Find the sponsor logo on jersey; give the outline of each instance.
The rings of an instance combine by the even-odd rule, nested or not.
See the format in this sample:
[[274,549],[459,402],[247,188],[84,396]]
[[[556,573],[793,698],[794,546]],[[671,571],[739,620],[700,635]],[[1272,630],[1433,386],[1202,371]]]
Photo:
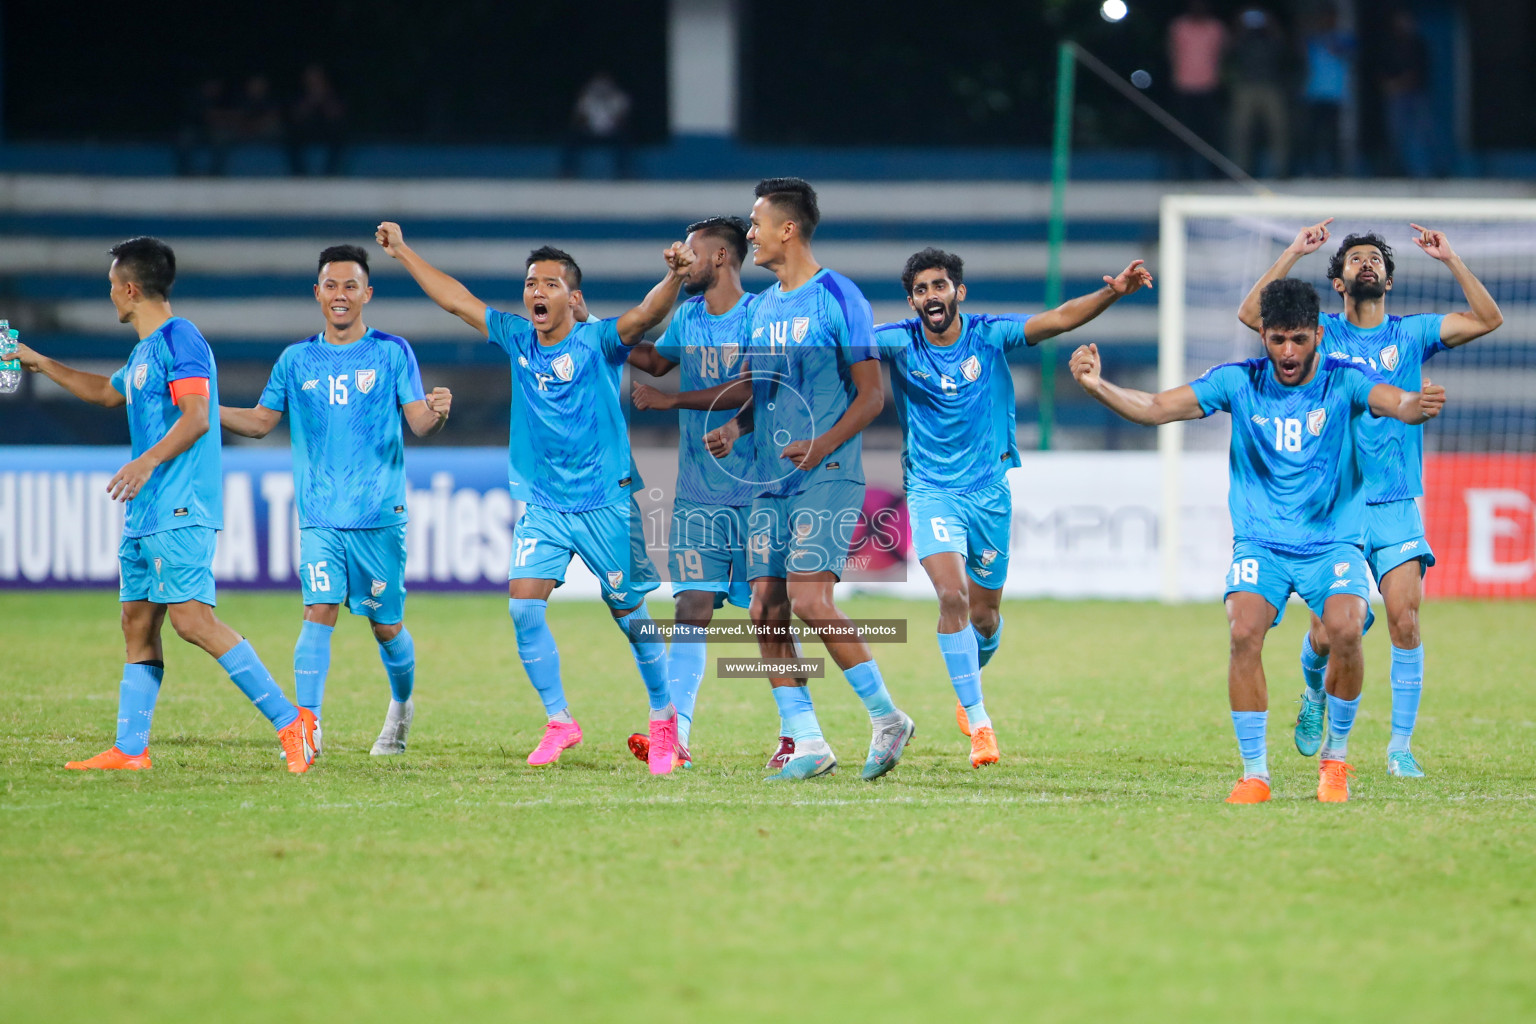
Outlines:
[[918,369],[914,369],[910,372],[912,376],[919,379],[925,380],[929,379],[930,375],[926,371]]
[[698,346],[693,344],[685,346],[685,353],[689,355],[695,354],[698,350]]
[[739,357],[739,344],[733,341],[720,344],[720,351],[721,357],[727,369],[734,365]]
[[1399,350],[1398,346],[1394,344],[1386,347],[1380,351],[1380,364],[1389,372],[1394,371],[1399,363]]
[[754,341],[755,340],[761,337],[763,332],[763,327],[754,327],[751,337]]
[[1334,351],[1329,353],[1329,356],[1341,360],[1347,360],[1351,358],[1349,353],[1344,351]]
[[1333,569],[1333,574],[1337,577],[1342,577],[1349,569],[1350,563],[1346,562],[1339,562],[1334,564]]
[[153,558],[154,570],[157,575],[161,574],[163,563],[163,559],[160,557]]
[[355,382],[358,391],[365,394],[369,393],[373,387],[376,381],[376,370],[371,368],[356,371]]
[[622,602],[627,601],[627,591],[613,591],[610,596],[613,601]]
[[1420,545],[1418,540],[1406,542],[1400,547],[1400,553],[1404,553],[1415,549]]
[[380,610],[383,605],[379,602],[370,598],[371,599],[366,599],[361,602],[364,606],[374,610]]
[[1326,409],[1321,408],[1308,412],[1306,418],[1306,425],[1308,432],[1315,436],[1320,436],[1326,420]]
[[318,378],[304,381],[301,387],[301,391],[315,390],[318,385]]
[[1330,585],[1329,589],[1340,589],[1351,584],[1352,581],[1348,578],[1342,578],[1335,581]]
[[564,382],[569,382],[572,378],[574,371],[574,360],[570,354],[566,353],[556,358],[551,365],[557,377]]
[[529,369],[530,365],[526,357],[520,355],[518,358],[518,363],[521,368]]
[[1261,427],[1266,427],[1269,421],[1268,417],[1261,416],[1256,414],[1251,417],[1251,421]]
[[994,549],[983,549],[980,554],[980,561],[983,566],[991,566],[999,553]]
[[382,595],[387,585],[385,581],[375,579],[371,581],[370,590],[371,596],[376,597]]
[[962,374],[968,382],[972,382],[976,381],[980,374],[981,366],[979,360],[975,355],[971,355],[962,363],[961,370]]
[[135,368],[133,374],[133,386],[137,389],[142,389],[146,381],[148,368],[147,363],[140,363]]
[[806,317],[795,317],[792,321],[792,334],[793,340],[797,343],[802,343],[808,333],[810,322],[810,318]]
[[989,578],[993,573],[992,569],[979,567],[975,570],[976,574],[985,578]]
[[622,582],[624,573],[621,571],[607,571],[606,578],[610,588],[617,588]]

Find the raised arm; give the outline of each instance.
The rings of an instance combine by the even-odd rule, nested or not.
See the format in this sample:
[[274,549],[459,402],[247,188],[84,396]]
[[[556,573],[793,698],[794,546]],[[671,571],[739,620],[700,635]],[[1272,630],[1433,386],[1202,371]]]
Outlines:
[[1285,278],[1302,257],[1316,251],[1328,241],[1330,236],[1328,225],[1333,221],[1331,217],[1317,224],[1301,229],[1295,238],[1270,268],[1256,283],[1241,303],[1238,313],[1239,320],[1246,326],[1255,331],[1260,330],[1260,292],[1271,282]]
[[400,226],[393,222],[383,222],[377,227],[376,240],[388,255],[400,262],[426,294],[443,309],[455,315],[483,335],[489,335],[486,320],[486,304],[474,296],[461,282],[429,264],[404,243]]
[[663,254],[669,269],[667,274],[646,296],[640,303],[619,317],[616,326],[621,341],[629,347],[642,339],[645,332],[661,323],[670,312],[675,303],[687,269],[695,259],[692,249],[680,242],[674,242]]
[[1413,240],[1422,251],[1445,264],[1462,289],[1470,307],[1467,311],[1448,314],[1441,320],[1440,341],[1448,347],[1463,345],[1493,331],[1503,323],[1503,316],[1496,302],[1483,284],[1451,248],[1444,233],[1410,224],[1421,235]]
[[641,341],[633,345],[627,359],[628,365],[645,372],[654,377],[662,377],[669,373],[677,364],[659,354],[654,343]]
[[1178,421],[1203,418],[1204,413],[1192,388],[1185,384],[1156,394],[1116,386],[1101,377],[1101,362],[1096,345],[1089,344],[1078,348],[1073,354],[1070,365],[1073,376],[1086,392],[1119,415],[1135,423],[1152,426]]
[[280,421],[282,412],[259,405],[251,408],[237,408],[220,405],[219,409],[220,423],[223,428],[239,435],[254,438],[264,438]]
[[1092,293],[1069,300],[1054,309],[1030,317],[1025,326],[1025,339],[1031,345],[1074,329],[1095,318],[1121,298],[1145,287],[1151,287],[1153,283],[1152,275],[1144,266],[1144,260],[1134,261],[1118,275],[1102,277],[1106,285]]
[[40,354],[26,345],[18,343],[11,358],[18,360],[26,370],[39,373],[63,387],[76,397],[96,405],[110,408],[124,405],[127,399],[112,386],[110,377],[75,369]]
[[1371,411],[1377,416],[1394,418],[1410,425],[1422,424],[1438,415],[1443,408],[1445,401],[1445,388],[1424,378],[1421,391],[1410,392],[1385,383],[1375,385],[1369,393],[1368,400]]
[[121,467],[108,484],[107,491],[115,500],[128,501],[134,499],[156,468],[182,454],[207,432],[210,426],[210,412],[208,396],[199,394],[184,394],[178,402],[181,414],[162,439],[138,457]]
[[435,387],[424,399],[406,403],[402,408],[402,412],[414,435],[418,437],[430,437],[440,432],[447,423],[451,407],[452,395],[450,389],[443,387]]

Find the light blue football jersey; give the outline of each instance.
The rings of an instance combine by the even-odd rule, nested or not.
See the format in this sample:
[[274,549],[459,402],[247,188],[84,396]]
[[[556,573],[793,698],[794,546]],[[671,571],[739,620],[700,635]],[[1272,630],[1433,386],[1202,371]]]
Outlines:
[[171,382],[200,377],[208,379],[210,428],[190,448],[156,468],[136,497],[127,503],[124,536],[132,539],[180,527],[198,526],[222,529],[221,433],[217,422],[219,405],[216,364],[209,345],[193,323],[174,316],[135,346],[126,365],[111,375],[111,386],[126,397],[132,450],[135,459],[162,440],[182,415],[170,395]]
[[407,522],[405,469],[401,408],[425,397],[417,359],[407,340],[369,328],[362,337],[346,345],[330,344],[321,333],[284,349],[258,402],[262,407],[289,414],[299,525],[340,529],[375,529]]
[[832,452],[813,470],[798,470],[779,454],[791,441],[812,439],[832,428],[844,415],[856,394],[850,370],[856,362],[879,358],[874,344],[872,310],[853,281],[825,267],[804,284],[786,293],[777,282],[758,296],[751,309],[751,334],[748,353],[753,381],[753,445],[757,461],[758,495],[781,496],[800,494],[815,483],[837,479],[863,484],[861,435],[856,435]]
[[[1421,314],[1388,317],[1374,329],[1361,329],[1348,322],[1343,314],[1329,313],[1319,318],[1325,329],[1321,348],[1331,355],[1362,358],[1389,383],[1410,392],[1421,390],[1423,362],[1447,348],[1440,339],[1443,314]],[[1364,417],[1358,422],[1357,433],[1368,505],[1420,497],[1423,493],[1423,425],[1410,425],[1392,418]]]
[[1336,543],[1362,544],[1364,501],[1362,474],[1353,435],[1359,418],[1369,416],[1369,392],[1383,380],[1362,361],[1323,356],[1311,382],[1290,388],[1278,382],[1268,357],[1218,365],[1190,384],[1205,415],[1224,410],[1231,414],[1229,506],[1235,541],[1254,541],[1272,549],[1300,555],[1315,554]]
[[621,398],[622,368],[630,350],[619,338],[616,318],[574,325],[566,337],[551,347],[540,344],[536,330],[525,317],[487,308],[488,340],[508,354],[512,376],[509,457],[509,488],[513,498],[562,512],[580,512],[628,501],[634,481],[630,446]]
[[[710,315],[703,295],[688,298],[677,309],[655,350],[680,367],[680,391],[708,390],[738,376],[744,364],[750,311],[755,295],[745,292],[737,303],[723,315]],[[679,411],[680,445],[676,497],[697,503],[736,506],[750,505],[756,490],[754,475],[755,454],[752,444],[737,445],[723,460],[712,456],[704,445],[704,435],[736,416],[737,408],[713,410],[683,410]]]
[[951,346],[938,346],[928,341],[918,317],[878,326],[875,335],[880,354],[889,364],[897,414],[903,430],[903,468],[908,487],[920,483],[963,494],[995,486],[1020,461],[1016,440],[1016,408],[1012,377],[1004,354],[1026,346],[1025,327],[1028,315],[961,315],[961,334]]

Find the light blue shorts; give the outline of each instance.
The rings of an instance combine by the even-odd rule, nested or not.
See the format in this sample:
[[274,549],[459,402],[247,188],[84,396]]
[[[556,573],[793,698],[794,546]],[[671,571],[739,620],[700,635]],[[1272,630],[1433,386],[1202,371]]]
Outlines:
[[1399,501],[1365,506],[1366,549],[1369,566],[1379,587],[1381,580],[1389,571],[1409,561],[1419,560],[1422,574],[1435,564],[1435,556],[1427,540],[1417,502],[1411,498]]
[[698,503],[678,499],[674,503],[670,528],[669,561],[673,593],[691,590],[713,592],[716,609],[727,601],[741,608],[750,607],[750,588],[746,576],[746,540],[748,507]]
[[405,597],[406,524],[370,529],[301,528],[300,534],[299,576],[305,605],[346,604],[353,614],[366,616],[375,623],[391,625],[402,622]]
[[919,561],[931,555],[943,552],[959,553],[964,557],[968,574],[979,586],[989,589],[1001,589],[1007,577],[1011,523],[1011,490],[1007,481],[973,492],[958,495],[919,484],[907,488],[906,497],[914,544]]
[[[1368,602],[1370,589],[1363,550],[1354,545],[1339,543],[1318,554],[1299,555],[1278,551],[1250,541],[1239,541],[1234,544],[1232,565],[1227,576],[1224,598],[1235,591],[1259,594],[1277,610],[1272,626],[1281,624],[1290,593],[1298,593],[1315,615],[1322,617],[1325,603],[1329,597],[1344,594],[1357,596]],[[1364,630],[1368,631],[1375,619],[1368,603]]]
[[515,525],[509,579],[549,579],[562,586],[571,557],[578,556],[599,581],[604,601],[616,611],[641,605],[646,594],[660,586],[657,572],[646,551],[640,512],[632,499],[582,512],[564,512],[529,503]]
[[120,602],[147,601],[158,604],[176,604],[188,601],[196,601],[211,606],[216,605],[216,587],[211,567],[216,547],[217,531],[210,527],[188,526],[134,538],[124,537],[120,544]]
[[786,578],[788,573],[805,574],[830,571],[841,578],[845,570],[851,545],[861,525],[865,486],[861,481],[829,480],[813,484],[797,495],[756,497],[748,521],[747,578],[751,580],[764,577]]

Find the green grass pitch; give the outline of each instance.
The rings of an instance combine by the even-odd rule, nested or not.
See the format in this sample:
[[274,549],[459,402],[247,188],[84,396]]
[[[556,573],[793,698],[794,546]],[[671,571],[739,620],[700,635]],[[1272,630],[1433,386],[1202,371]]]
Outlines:
[[[801,1021],[936,1020],[1511,1021],[1536,1017],[1536,723],[1531,603],[1434,603],[1424,610],[1429,672],[1416,748],[1431,777],[1397,781],[1384,774],[1389,702],[1385,629],[1368,636],[1366,697],[1350,749],[1358,774],[1347,806],[1315,803],[1315,766],[1290,745],[1303,614],[1295,608],[1268,643],[1275,801],[1252,808],[1222,803],[1239,767],[1225,699],[1225,625],[1218,605],[1010,602],[1003,648],[984,678],[1005,761],[984,773],[970,770],[936,643],[934,604],[850,598],[852,615],[909,618],[911,642],[875,648],[892,693],[920,728],[896,773],[874,785],[859,780],[868,718],[835,671],[812,690],[842,768],[831,779],[769,787],[758,780],[776,728],[764,683],[705,679],[690,772],[652,780],[623,744],[644,722],[643,691],[621,636],[598,604],[556,603],[550,614],[585,743],[546,771],[524,765],[544,718],[518,662],[504,599],[416,595],[407,609],[418,652],[417,716],[409,753],[389,760],[366,755],[386,708],[387,686],[364,622],[345,620],[336,634],[325,716],[327,753],[306,777],[284,772],[274,735],[207,657],[167,634],[168,680],[157,712],[149,773],[69,773],[62,762],[104,750],[112,738],[120,648],[114,594],[7,594],[0,598],[7,640],[0,670],[0,1021]],[[298,595],[228,595],[219,613],[248,636],[290,694]]]

